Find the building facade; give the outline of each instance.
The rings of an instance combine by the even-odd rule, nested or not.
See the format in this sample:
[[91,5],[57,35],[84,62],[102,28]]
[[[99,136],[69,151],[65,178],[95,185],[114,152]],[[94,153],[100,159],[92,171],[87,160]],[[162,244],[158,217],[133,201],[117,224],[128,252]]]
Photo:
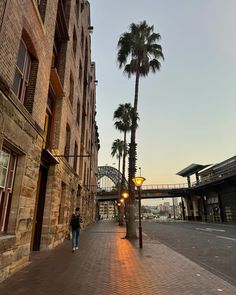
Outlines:
[[117,206],[115,202],[113,201],[107,201],[103,202],[100,202],[99,205],[99,218],[102,219],[107,219],[111,220],[116,218],[118,214]]
[[[177,174],[188,178],[188,188],[185,195],[182,199],[183,211],[183,215],[184,219],[201,221],[214,222],[236,223],[236,155],[219,163],[214,165],[206,165],[192,164]],[[196,180],[191,182],[191,176],[196,175]]]
[[97,172],[97,161],[99,146],[98,132],[96,122],[96,88],[95,63],[91,61],[91,41],[90,6],[87,0],[60,0],[56,1],[38,0],[17,1],[2,0],[0,4],[0,281],[4,279],[27,263],[31,250],[49,250],[63,242],[68,231],[69,218],[76,206],[80,207],[85,226],[95,220]]

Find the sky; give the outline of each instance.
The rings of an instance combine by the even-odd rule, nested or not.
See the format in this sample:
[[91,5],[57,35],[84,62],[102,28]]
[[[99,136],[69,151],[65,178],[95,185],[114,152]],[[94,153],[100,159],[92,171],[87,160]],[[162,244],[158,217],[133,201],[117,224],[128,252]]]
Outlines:
[[91,24],[94,28],[92,36],[92,58],[96,65],[96,78],[98,82],[96,91],[97,109],[97,121],[101,146],[99,153],[99,165],[111,165],[119,162],[111,156],[111,145],[115,139],[122,139],[123,135],[114,128],[113,114],[118,105],[129,102],[133,104],[134,96],[134,78],[129,79],[118,66],[117,59],[117,45],[120,35],[128,31],[131,23],[138,23],[144,20],[150,25],[154,25],[154,31],[162,36],[160,43],[165,57],[160,71],[140,80],[138,111],[140,119],[137,134],[137,167],[141,167],[142,176],[146,178],[145,184],[161,184],[186,183],[186,179],[175,174],[192,163],[205,164],[215,164],[236,155],[236,56],[236,19],[235,15],[236,7],[236,0],[128,0],[90,0],[91,18]]

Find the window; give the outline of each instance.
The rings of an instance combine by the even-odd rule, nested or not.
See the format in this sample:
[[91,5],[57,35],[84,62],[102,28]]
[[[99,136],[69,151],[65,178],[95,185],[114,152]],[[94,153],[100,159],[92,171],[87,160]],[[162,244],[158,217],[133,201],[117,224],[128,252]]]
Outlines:
[[65,157],[66,160],[69,161],[70,148],[70,144],[71,130],[69,125],[67,123],[66,130],[66,141],[64,153]]
[[67,22],[66,24],[64,5],[65,7],[65,1],[60,0],[58,3],[57,17],[56,22],[54,38],[53,53],[52,64],[52,68],[56,69],[62,82],[63,78],[61,75],[64,75],[65,61],[66,44],[69,39],[68,33]]
[[21,40],[18,55],[15,76],[13,86],[13,90],[16,95],[23,104],[25,104],[26,100],[25,102],[27,88],[29,84],[30,72],[31,68],[32,60],[30,53],[29,53],[25,44],[23,40]]
[[[80,124],[80,104],[78,101],[77,106],[77,114],[76,119],[79,126]],[[79,100],[79,99],[78,98],[78,100]]]
[[[83,157],[81,157],[79,163],[79,173],[81,180],[82,178],[83,168],[83,164],[84,162]],[[80,150],[80,154],[83,155],[84,151],[83,149],[83,145],[81,144]]]
[[56,28],[54,37],[53,54],[52,64],[52,68],[57,68],[58,72],[59,70],[61,55],[61,50],[62,44],[60,36],[58,31],[60,30],[56,24]]
[[86,164],[85,162],[84,166],[84,170],[83,181],[84,186],[88,185],[86,183],[86,176],[87,178],[86,173],[87,169]]
[[10,211],[12,197],[12,193],[15,173],[17,157],[15,153],[14,153],[10,150],[3,148],[0,152],[0,232],[6,232],[7,228]]
[[45,19],[46,10],[47,0],[33,0],[37,3],[36,4],[38,7],[39,12],[43,22]]
[[81,14],[83,12],[84,8],[84,1],[82,1],[81,6],[81,10],[80,8]]
[[79,81],[81,87],[82,84],[82,65],[80,60],[79,73]]
[[53,134],[53,124],[55,108],[55,98],[51,88],[49,90],[47,103],[47,107],[45,119],[44,136],[44,148],[46,149],[50,149],[52,148]]
[[58,224],[63,224],[64,218],[65,207],[66,193],[66,186],[62,181],[61,186],[61,191],[60,200],[59,209],[58,220]]
[[77,42],[77,39],[75,27],[74,26],[73,37],[73,49],[74,57],[76,57]]
[[74,151],[74,158],[73,167],[76,172],[77,170],[77,162],[78,150],[78,146],[77,142],[75,142]]
[[82,27],[81,38],[81,51],[83,55],[84,41],[84,31]]
[[80,0],[76,0],[76,14],[77,22],[79,22],[80,8]]
[[72,74],[70,74],[70,86],[69,99],[72,106],[73,108],[73,103],[74,89],[74,80]]

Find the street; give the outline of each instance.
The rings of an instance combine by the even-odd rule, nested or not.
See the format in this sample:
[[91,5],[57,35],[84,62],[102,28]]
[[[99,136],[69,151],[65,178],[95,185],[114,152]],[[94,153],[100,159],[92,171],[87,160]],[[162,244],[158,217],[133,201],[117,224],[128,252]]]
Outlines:
[[143,233],[152,239],[157,240],[193,261],[232,284],[236,286],[236,226],[192,222],[172,221],[167,221],[159,222],[152,220],[142,220]]

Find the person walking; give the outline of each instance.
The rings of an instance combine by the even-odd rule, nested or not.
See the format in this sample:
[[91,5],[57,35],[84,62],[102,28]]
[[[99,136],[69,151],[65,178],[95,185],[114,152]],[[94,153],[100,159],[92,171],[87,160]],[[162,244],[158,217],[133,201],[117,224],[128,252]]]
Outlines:
[[75,209],[75,213],[72,214],[70,222],[70,225],[72,233],[72,252],[75,252],[75,250],[78,250],[78,242],[80,231],[80,223],[82,223],[82,219],[80,215],[80,209],[78,207]]

